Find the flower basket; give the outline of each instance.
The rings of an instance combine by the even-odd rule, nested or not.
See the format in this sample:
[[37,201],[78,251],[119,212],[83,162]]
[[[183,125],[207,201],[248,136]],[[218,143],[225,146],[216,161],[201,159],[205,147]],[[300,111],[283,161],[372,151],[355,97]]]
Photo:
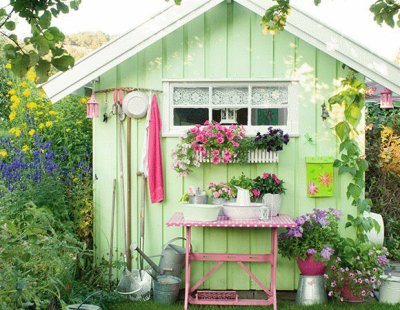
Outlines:
[[297,264],[299,268],[301,274],[305,276],[319,276],[324,274],[326,269],[326,268],[323,262],[319,262],[314,260],[314,256],[312,255],[307,255],[306,259],[304,260],[300,258],[297,258]]
[[[265,149],[256,149],[248,152],[248,160],[247,158],[248,163],[278,163],[279,161],[279,153],[277,152],[270,152]],[[203,157],[201,152],[196,152],[196,160],[200,163],[212,163],[212,159],[211,158]],[[239,159],[234,158],[229,161],[229,163],[239,163]]]

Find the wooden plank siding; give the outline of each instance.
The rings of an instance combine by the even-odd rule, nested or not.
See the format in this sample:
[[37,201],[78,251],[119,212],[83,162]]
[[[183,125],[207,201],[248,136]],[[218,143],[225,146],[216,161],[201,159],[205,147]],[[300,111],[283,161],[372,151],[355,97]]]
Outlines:
[[[187,177],[181,178],[171,168],[171,153],[178,142],[177,138],[162,138],[165,185],[165,202],[152,205],[147,197],[146,211],[145,250],[148,255],[160,254],[165,242],[184,233],[182,228],[166,228],[165,223],[179,208],[178,199],[192,185],[206,189],[210,181],[224,181],[243,172],[248,176],[255,177],[266,171],[277,173],[285,182],[287,192],[283,199],[283,212],[295,217],[310,211],[315,207],[322,208],[336,207],[346,212],[350,207],[343,192],[347,181],[335,175],[335,197],[314,199],[306,197],[306,174],[305,157],[317,155],[337,155],[337,142],[328,122],[323,123],[320,118],[322,102],[330,97],[335,88],[334,81],[344,75],[340,63],[301,40],[286,32],[273,36],[262,34],[259,16],[234,2],[230,4],[223,3],[192,21],[100,77],[99,89],[112,88],[117,86],[147,88],[162,90],[162,79],[282,79],[297,78],[300,84],[298,96],[299,114],[299,137],[292,137],[288,145],[280,155],[280,162],[276,164],[239,165],[233,164],[214,166],[206,163]],[[112,185],[113,178],[118,179],[118,136],[115,116],[105,123],[100,118],[94,122],[94,172],[98,178],[95,182],[95,239],[97,258],[108,254]],[[193,228],[192,246],[194,251],[233,251],[239,253],[260,253],[270,248],[269,232],[265,230],[249,229],[234,230]],[[136,174],[141,168],[141,160],[145,119],[134,120],[132,122],[132,177],[132,210],[133,240],[139,240],[139,216],[141,184]],[[214,276],[204,283],[203,288],[248,290],[259,289],[257,285],[242,272],[236,264],[226,264],[221,267]],[[292,290],[297,287],[298,271],[294,261],[278,258],[278,289]],[[118,199],[117,212],[116,252],[121,252],[123,248],[120,199]],[[193,268],[193,282],[199,279],[212,264],[197,262]],[[249,267],[259,277],[266,281],[270,278],[265,264],[254,264]],[[100,104],[100,114],[111,109],[112,93],[98,97]],[[157,93],[161,112],[163,108],[162,93]],[[123,143],[126,150],[126,128],[123,129]],[[135,259],[133,266],[137,267]]]

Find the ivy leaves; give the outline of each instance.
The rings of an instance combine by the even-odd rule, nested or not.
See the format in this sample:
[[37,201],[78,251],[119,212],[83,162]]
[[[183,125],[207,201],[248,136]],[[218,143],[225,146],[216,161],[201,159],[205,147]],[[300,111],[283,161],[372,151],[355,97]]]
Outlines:
[[[61,71],[66,71],[74,65],[74,60],[63,47],[64,35],[57,27],[51,26],[53,17],[56,17],[61,14],[67,14],[72,9],[77,10],[81,1],[79,0],[70,1],[66,4],[64,0],[37,1],[22,0],[10,0],[10,10],[0,9],[0,27],[7,30],[0,33],[8,38],[10,42],[4,46],[4,52],[7,60],[11,63],[13,72],[19,76],[23,76],[27,73],[29,69],[34,68],[38,77],[37,83],[41,83],[47,80],[52,66]],[[12,19],[17,15],[26,20],[31,28],[31,35],[24,38],[22,43],[13,32],[16,28],[16,24]]]

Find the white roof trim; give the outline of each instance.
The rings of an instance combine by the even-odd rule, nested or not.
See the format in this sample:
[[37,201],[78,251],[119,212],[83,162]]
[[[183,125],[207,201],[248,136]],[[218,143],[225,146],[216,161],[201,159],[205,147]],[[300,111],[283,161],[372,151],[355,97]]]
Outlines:
[[[179,7],[173,4],[157,15],[93,52],[81,60],[70,70],[55,75],[46,83],[42,85],[47,95],[51,101],[56,102],[122,62],[138,53],[150,45],[224,1],[225,0],[185,0]],[[289,32],[349,66],[396,93],[400,93],[400,68],[374,54],[368,50],[319,22],[292,6],[292,12],[288,19],[285,29]],[[267,8],[274,4],[271,0],[234,0],[239,4],[262,16]]]
[[[373,80],[397,93],[400,91],[400,67],[378,56],[367,49],[317,21],[292,5],[291,15],[289,16],[285,29],[289,32],[324,52],[354,69]],[[263,15],[268,7],[273,5],[273,1],[257,0],[234,0],[238,3],[246,7],[259,15]]]
[[65,72],[62,72],[50,78],[48,82],[44,83],[42,86],[51,102],[56,102],[66,96],[73,92],[112,68],[138,53],[153,43],[161,39],[170,33],[224,1],[225,0],[188,0],[179,5],[172,4],[163,11],[145,22],[103,46],[79,61],[73,68]]

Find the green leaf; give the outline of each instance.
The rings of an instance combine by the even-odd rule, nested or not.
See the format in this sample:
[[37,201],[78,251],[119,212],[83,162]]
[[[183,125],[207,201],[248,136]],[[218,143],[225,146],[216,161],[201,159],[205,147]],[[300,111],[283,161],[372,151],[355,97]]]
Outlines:
[[28,55],[17,52],[15,59],[12,62],[12,69],[15,74],[20,77],[21,77],[25,76],[29,68],[30,61],[30,57]]
[[36,65],[39,60],[39,56],[36,52],[32,50],[32,51],[29,52],[29,56],[30,60],[29,67],[32,67]]
[[15,30],[16,26],[14,21],[7,21],[4,25],[7,30],[11,31]]
[[3,50],[7,59],[14,59],[16,56],[16,47],[12,44],[6,44],[5,46],[4,44]]
[[72,56],[68,55],[65,55],[60,57],[54,58],[52,60],[52,65],[56,68],[61,71],[65,71],[71,68],[74,64],[74,59]]
[[51,64],[47,61],[42,59],[41,58],[35,67],[35,71],[37,75],[38,79],[38,83],[42,83],[48,80],[48,76],[51,68]]
[[342,161],[338,159],[336,159],[333,164],[333,167],[336,168],[340,167],[342,165]]
[[2,18],[8,15],[5,9],[3,8],[1,8],[0,11],[0,18]]
[[81,2],[80,0],[75,0],[70,2],[70,7],[75,10],[78,10],[79,8],[79,6]]
[[351,174],[353,176],[355,175],[357,171],[356,168],[347,166],[342,166],[340,167],[339,168],[339,172],[338,170],[339,175],[341,175],[347,173]]
[[56,27],[51,27],[46,30],[44,34],[47,39],[51,41],[57,42],[61,42],[64,41],[65,37],[65,35]]
[[49,46],[48,40],[43,36],[39,35],[32,37],[33,43],[34,45],[38,52],[38,53],[41,57],[46,55],[48,54],[50,49]]
[[317,7],[321,2],[321,0],[314,0],[314,3]]
[[357,161],[357,165],[360,170],[364,172],[365,171],[368,169],[368,161],[364,159],[360,159]]
[[357,185],[353,183],[350,183],[347,188],[347,193],[346,193],[348,200],[351,196],[354,199],[358,199],[360,196],[362,192],[360,187]]
[[349,104],[345,109],[344,113],[347,121],[354,127],[356,127],[356,126],[360,120],[362,115],[361,113],[361,109],[355,104]]
[[62,2],[58,2],[57,5],[57,9],[63,13],[66,14],[69,12],[69,7],[63,3]]
[[52,17],[51,13],[49,11],[45,11],[39,19],[38,23],[42,29],[46,29],[50,27],[51,23]]
[[350,130],[351,130],[349,125],[347,122],[343,121],[341,122],[340,122],[335,126],[335,130],[337,135],[341,141],[342,141],[346,140],[349,136]]

